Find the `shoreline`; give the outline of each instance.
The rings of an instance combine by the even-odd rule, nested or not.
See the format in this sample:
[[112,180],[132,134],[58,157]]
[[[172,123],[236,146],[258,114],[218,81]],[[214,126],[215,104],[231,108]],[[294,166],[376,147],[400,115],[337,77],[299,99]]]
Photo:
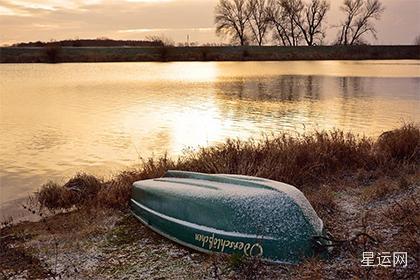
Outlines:
[[230,46],[216,47],[212,46],[188,47],[171,47],[167,46],[161,47],[56,47],[0,47],[0,63],[64,63],[87,62],[155,62],[190,61],[298,61],[327,60],[389,60],[420,59],[420,46],[394,46],[376,45],[372,46],[362,45],[360,46],[323,46],[309,47],[305,46],[297,47],[262,46]]
[[[420,193],[420,128],[415,125],[406,125],[398,129],[384,133],[378,139],[362,138],[340,131],[320,132],[298,138],[278,137],[257,142],[232,140],[220,145],[205,148],[174,161],[166,157],[145,161],[142,168],[124,171],[108,182],[86,174],[79,174],[63,185],[48,183],[42,187],[33,205],[27,203],[26,210],[40,216],[40,221],[4,225],[0,230],[0,269],[7,279],[35,278],[40,279],[62,278],[67,279],[153,279],[170,278],[195,279],[199,278],[214,279],[280,279],[325,278],[330,279],[340,277],[347,279],[408,279],[416,274],[419,268],[416,256],[419,249],[417,222],[420,217],[418,197]],[[344,245],[335,247],[328,259],[310,258],[298,265],[272,265],[257,259],[249,259],[236,256],[208,255],[189,250],[160,236],[144,226],[130,214],[127,207],[132,183],[138,180],[159,177],[168,169],[176,169],[212,173],[230,173],[264,177],[292,184],[304,193],[332,235],[338,240],[349,240]],[[367,252],[408,252],[408,263],[406,268],[365,268],[360,265],[362,253]]]

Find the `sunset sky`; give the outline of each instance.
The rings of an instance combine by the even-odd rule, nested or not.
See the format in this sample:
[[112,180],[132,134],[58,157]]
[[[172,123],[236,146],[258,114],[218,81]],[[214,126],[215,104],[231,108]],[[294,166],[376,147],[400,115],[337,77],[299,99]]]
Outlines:
[[[178,42],[184,42],[188,33],[191,41],[196,41],[200,43],[213,42],[221,42],[221,38],[216,37],[214,30],[214,10],[217,0],[124,0],[119,1],[111,0],[79,0],[75,1],[45,0],[28,1],[24,0],[0,0],[0,45],[11,44],[16,42],[41,40],[43,41],[80,38],[92,38],[105,37],[119,39],[143,39],[148,35],[162,34]],[[409,44],[413,42],[415,37],[420,34],[420,0],[383,0],[386,10],[381,21],[377,24],[378,36],[377,44]],[[342,1],[333,0],[331,4],[331,9],[328,15],[328,26],[332,26],[338,23],[341,15],[338,7]],[[337,30],[330,28],[328,34],[327,41],[333,41]]]

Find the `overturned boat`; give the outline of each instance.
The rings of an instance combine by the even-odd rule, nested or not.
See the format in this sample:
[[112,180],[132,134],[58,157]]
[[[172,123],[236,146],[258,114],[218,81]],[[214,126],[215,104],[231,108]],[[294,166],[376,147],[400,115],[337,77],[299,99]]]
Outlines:
[[[285,263],[297,263],[306,257],[313,256],[323,244],[319,242],[324,234],[323,223],[301,191],[290,185],[262,178],[237,175],[228,175],[222,174],[212,175],[200,173],[177,171],[169,171],[161,178],[139,181],[133,184],[131,204],[132,213],[143,223],[160,234],[182,245],[204,252],[218,252],[260,257],[266,260]],[[318,238],[316,243],[314,237]]]

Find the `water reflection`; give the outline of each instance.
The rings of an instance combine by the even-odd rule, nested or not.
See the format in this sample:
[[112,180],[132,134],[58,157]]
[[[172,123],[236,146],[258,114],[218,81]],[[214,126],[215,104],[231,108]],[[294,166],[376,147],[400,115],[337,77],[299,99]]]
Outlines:
[[[270,77],[250,79],[240,78],[216,83],[216,92],[218,96],[216,100],[223,118],[232,119],[239,124],[251,123],[251,125],[236,126],[239,130],[255,133],[254,125],[266,132],[296,131],[300,132],[313,129],[325,129],[337,127],[363,134],[375,136],[387,129],[400,125],[405,121],[415,121],[419,120],[418,107],[419,103],[418,84],[418,78],[396,78],[392,79],[378,78],[355,77],[301,76],[287,76]],[[401,107],[394,108],[397,103]],[[413,103],[407,102],[410,99]]]
[[63,180],[78,171],[86,171],[109,177],[120,168],[139,163],[140,159],[167,153],[172,156],[180,154],[184,148],[210,145],[220,142],[228,137],[239,138],[259,137],[263,133],[267,134],[287,131],[292,133],[336,127],[374,136],[400,125],[402,121],[419,121],[420,64],[408,61],[399,64],[385,61],[380,64],[371,62],[358,63],[350,62],[296,62],[162,63],[118,63],[43,65],[0,65],[0,153],[0,203],[12,200],[38,187],[40,183],[50,179]]
[[349,98],[360,97],[364,96],[369,93],[364,88],[366,81],[359,77],[341,77],[340,79],[339,77],[340,87],[341,91],[344,98]]
[[[35,151],[39,151],[48,150],[61,145],[65,144],[66,140],[65,136],[60,132],[55,129],[51,129],[45,128],[45,129],[37,131],[32,137],[30,141],[21,144],[25,144],[30,143],[31,146],[29,148],[35,152]],[[26,147],[21,147],[18,149],[23,149]]]
[[252,79],[248,78],[241,78],[233,80],[223,80],[216,83],[217,94],[219,94],[228,96],[234,99],[238,98],[244,100],[271,101],[297,101],[303,98],[319,99],[323,77],[317,76],[298,76],[284,75],[286,76],[264,77]]

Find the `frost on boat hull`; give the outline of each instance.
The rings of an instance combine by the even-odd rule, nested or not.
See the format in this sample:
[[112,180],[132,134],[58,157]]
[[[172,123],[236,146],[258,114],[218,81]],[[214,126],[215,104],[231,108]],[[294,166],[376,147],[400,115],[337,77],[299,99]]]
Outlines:
[[314,255],[313,236],[320,236],[323,232],[323,224],[308,201],[300,191],[294,187],[280,182],[254,177],[221,174],[211,175],[199,173],[176,171],[169,171],[161,178],[139,181],[133,184],[131,204],[131,209],[134,215],[143,223],[164,236],[182,245],[204,252],[218,252],[251,256],[259,256],[267,260],[286,263],[296,263],[307,257]]

